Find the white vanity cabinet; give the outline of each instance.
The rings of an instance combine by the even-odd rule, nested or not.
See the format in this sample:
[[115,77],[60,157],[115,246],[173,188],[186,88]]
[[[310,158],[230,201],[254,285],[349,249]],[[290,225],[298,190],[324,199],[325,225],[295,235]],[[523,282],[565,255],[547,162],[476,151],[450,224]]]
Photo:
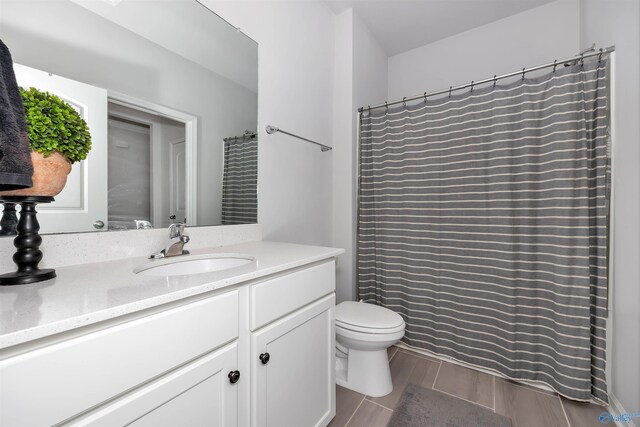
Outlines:
[[335,415],[335,329],[334,325],[335,311],[335,264],[331,262],[294,272],[286,276],[255,285],[251,288],[252,323],[253,331],[251,335],[252,377],[251,421],[253,427],[279,427],[326,426]]
[[197,295],[55,336],[48,337],[0,351],[0,427],[64,425],[75,426],[163,426],[226,427],[245,426],[298,427],[327,425],[335,414],[334,347],[335,264],[332,258],[260,279]]
[[[46,341],[32,343],[35,349],[0,360],[0,427],[27,426],[48,426],[70,421],[89,410],[122,398],[128,393],[137,394],[136,389],[164,376],[174,374],[191,361],[196,361],[214,350],[238,339],[239,291],[234,290],[194,302],[154,313],[76,336],[64,337],[49,346]],[[129,422],[146,413],[137,403],[128,406]],[[230,369],[237,370],[237,360],[228,360]],[[166,393],[179,386],[168,385],[162,389]],[[141,394],[157,398],[157,394]],[[162,399],[156,399],[159,407]],[[152,405],[143,408],[154,409]]]
[[238,382],[231,383],[229,376],[239,372],[233,369],[237,364],[237,343],[234,342],[213,353],[203,357],[170,374],[147,385],[121,399],[98,410],[85,417],[80,417],[67,425],[101,427],[106,427],[127,425],[141,427],[209,426],[214,427],[234,427],[238,425]]
[[325,426],[335,415],[335,406],[333,324],[335,299],[332,294],[295,313],[271,324],[252,334],[253,363],[251,369],[253,374],[252,383],[252,426],[259,427]]

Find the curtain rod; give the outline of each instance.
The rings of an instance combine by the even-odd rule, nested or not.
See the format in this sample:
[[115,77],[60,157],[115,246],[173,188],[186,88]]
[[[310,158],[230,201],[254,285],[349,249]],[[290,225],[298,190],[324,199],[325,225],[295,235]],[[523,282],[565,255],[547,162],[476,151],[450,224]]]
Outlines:
[[466,84],[435,91],[429,93],[425,92],[421,95],[406,97],[402,99],[383,103],[372,106],[360,107],[357,111],[361,113],[366,110],[376,109],[417,100],[425,99],[429,97],[452,92],[492,82],[503,79],[520,75],[524,76],[525,73],[536,71],[546,68],[555,67],[563,64],[580,61],[591,57],[604,55],[615,51],[615,45],[589,53],[584,53],[565,59],[559,61],[555,59],[553,62],[529,68],[524,68],[520,71],[516,71],[498,76]]
[[252,139],[257,137],[256,133],[249,132],[239,136],[235,136],[223,138],[224,143],[225,142],[235,142],[239,140],[243,141],[247,139]]

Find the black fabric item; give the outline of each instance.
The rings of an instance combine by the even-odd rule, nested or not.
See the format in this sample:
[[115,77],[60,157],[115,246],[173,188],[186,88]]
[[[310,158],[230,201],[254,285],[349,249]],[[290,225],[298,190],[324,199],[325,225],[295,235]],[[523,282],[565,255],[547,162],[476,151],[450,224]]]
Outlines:
[[31,160],[29,143],[23,105],[13,69],[13,64],[9,49],[0,39],[0,191],[4,191],[28,188],[32,187],[33,164]]
[[511,419],[495,413],[478,405],[432,390],[413,384],[409,384],[401,396],[400,401],[389,422],[386,427],[421,427],[425,426],[438,427],[512,427]]

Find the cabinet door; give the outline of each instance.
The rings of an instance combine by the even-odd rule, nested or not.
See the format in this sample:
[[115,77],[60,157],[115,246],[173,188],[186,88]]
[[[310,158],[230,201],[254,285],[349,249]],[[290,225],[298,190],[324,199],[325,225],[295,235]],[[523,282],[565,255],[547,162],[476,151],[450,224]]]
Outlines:
[[[155,381],[88,415],[75,420],[69,425],[88,426],[105,426],[128,425],[139,427],[173,427],[178,426],[201,427],[235,427],[238,422],[238,383],[232,384],[228,374],[236,369],[238,361],[237,343],[234,342],[177,370]],[[240,381],[250,379],[241,375]]]
[[[256,427],[300,427],[325,426],[335,416],[335,376],[334,367],[335,339],[334,314],[335,298],[332,294],[286,317],[263,328],[252,334],[252,425]],[[269,358],[268,362],[263,364],[264,357],[268,352]]]

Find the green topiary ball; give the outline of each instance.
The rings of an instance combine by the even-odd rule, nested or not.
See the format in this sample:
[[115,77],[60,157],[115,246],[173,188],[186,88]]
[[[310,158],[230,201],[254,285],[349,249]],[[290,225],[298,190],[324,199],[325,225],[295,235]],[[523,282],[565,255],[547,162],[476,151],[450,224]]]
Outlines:
[[20,87],[25,113],[31,150],[42,153],[46,158],[55,151],[61,152],[71,163],[86,159],[87,155],[91,148],[91,136],[86,122],[73,107],[59,97],[32,87],[28,89]]

